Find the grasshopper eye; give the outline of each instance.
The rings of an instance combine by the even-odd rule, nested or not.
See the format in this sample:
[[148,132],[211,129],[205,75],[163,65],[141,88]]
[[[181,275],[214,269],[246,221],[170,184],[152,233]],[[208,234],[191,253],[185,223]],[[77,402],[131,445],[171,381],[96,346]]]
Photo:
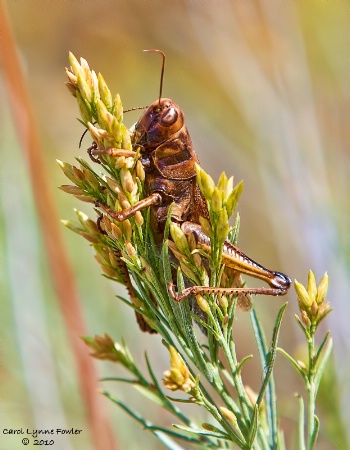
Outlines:
[[168,127],[172,125],[176,122],[178,118],[178,114],[177,110],[173,107],[171,107],[161,116],[160,123],[160,124],[166,127]]

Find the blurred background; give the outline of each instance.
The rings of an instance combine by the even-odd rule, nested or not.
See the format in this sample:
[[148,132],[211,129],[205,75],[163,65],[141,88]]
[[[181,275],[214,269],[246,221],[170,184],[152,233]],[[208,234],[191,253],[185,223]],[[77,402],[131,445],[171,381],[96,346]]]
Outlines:
[[[161,60],[157,55],[142,53],[143,48],[163,49],[167,57],[163,94],[181,105],[197,153],[203,167],[216,181],[222,170],[246,184],[238,209],[241,217],[239,248],[268,268],[280,271],[306,284],[308,269],[314,270],[318,281],[326,270],[330,277],[329,299],[336,310],[324,321],[323,332],[330,327],[335,345],[332,369],[327,370],[318,412],[321,422],[319,449],[343,449],[346,444],[343,425],[350,420],[349,367],[350,328],[349,279],[350,220],[349,209],[349,136],[344,128],[348,118],[349,61],[348,2],[221,1],[217,2],[176,1],[102,1],[96,2],[76,2],[10,1],[5,4],[23,69],[44,158],[44,169],[50,180],[49,190],[61,219],[75,219],[74,207],[89,213],[92,208],[56,189],[68,182],[55,162],[56,158],[73,164],[76,156],[87,157],[84,150],[92,142],[88,136],[78,148],[83,128],[77,120],[78,110],[75,100],[64,86],[69,51],[86,59],[94,70],[102,73],[113,94],[120,93],[125,109],[149,104],[158,97]],[[84,430],[80,435],[57,441],[57,449],[93,449],[70,341],[58,303],[37,210],[40,193],[34,192],[16,121],[12,114],[5,73],[1,73],[0,256],[1,303],[0,316],[0,421],[3,428],[76,428]],[[144,368],[144,352],[148,353],[159,377],[168,366],[168,354],[156,336],[141,335],[131,311],[114,297],[126,292],[103,278],[88,243],[61,226],[60,230],[76,282],[88,335],[108,333],[119,343],[123,337]],[[279,356],[276,367],[279,408],[287,438],[287,448],[296,448],[297,392],[303,393],[303,386],[286,361]],[[143,448],[161,449],[165,446],[109,401],[101,397],[102,408],[111,424],[117,448],[137,450]],[[104,383],[103,387],[156,424],[170,427],[173,419],[155,408],[132,389],[116,383]],[[303,356],[303,338],[294,318],[297,311],[296,297],[292,288],[287,296],[288,304],[279,344],[293,355]],[[234,329],[240,358],[256,352],[247,314],[240,313]],[[267,331],[271,328],[283,298],[255,298],[255,302]],[[253,388],[259,386],[261,372],[256,358],[246,366],[245,380]],[[118,366],[96,362],[98,376],[119,376]],[[0,434],[0,449],[19,449],[19,441]],[[124,121],[129,127],[140,117],[140,110],[126,114]],[[196,409],[198,424],[208,419]]]

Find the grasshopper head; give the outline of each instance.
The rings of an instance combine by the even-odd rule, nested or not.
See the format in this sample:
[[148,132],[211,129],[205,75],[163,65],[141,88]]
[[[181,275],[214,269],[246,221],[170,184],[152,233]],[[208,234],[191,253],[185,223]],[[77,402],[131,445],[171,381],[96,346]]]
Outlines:
[[157,100],[150,105],[135,126],[135,130],[133,138],[133,145],[139,145],[144,148],[144,151],[151,151],[156,147],[170,138],[184,126],[184,115],[180,107],[171,100],[167,98],[163,98]]

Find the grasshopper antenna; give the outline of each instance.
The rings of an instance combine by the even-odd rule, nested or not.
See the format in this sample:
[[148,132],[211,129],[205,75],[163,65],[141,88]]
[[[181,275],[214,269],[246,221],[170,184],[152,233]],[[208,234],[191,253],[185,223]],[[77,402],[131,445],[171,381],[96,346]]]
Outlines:
[[163,59],[162,66],[160,84],[159,103],[159,107],[162,94],[163,82],[164,72],[165,66],[165,62],[166,58],[164,53],[160,50],[156,49],[146,49],[145,52],[152,52],[161,54]]
[[125,113],[137,110],[144,109],[148,108],[148,104],[147,106],[143,106],[135,107],[125,110],[123,110],[123,113]]

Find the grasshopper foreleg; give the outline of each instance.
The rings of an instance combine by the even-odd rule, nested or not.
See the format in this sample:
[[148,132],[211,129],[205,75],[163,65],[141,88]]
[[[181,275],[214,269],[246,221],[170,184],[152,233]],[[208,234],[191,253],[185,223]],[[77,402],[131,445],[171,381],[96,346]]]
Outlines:
[[135,215],[136,212],[148,207],[152,205],[161,204],[163,199],[159,193],[154,193],[151,195],[143,199],[136,203],[132,206],[119,212],[117,212],[105,204],[98,201],[95,202],[95,206],[102,209],[111,217],[119,222],[122,222],[126,220]]

